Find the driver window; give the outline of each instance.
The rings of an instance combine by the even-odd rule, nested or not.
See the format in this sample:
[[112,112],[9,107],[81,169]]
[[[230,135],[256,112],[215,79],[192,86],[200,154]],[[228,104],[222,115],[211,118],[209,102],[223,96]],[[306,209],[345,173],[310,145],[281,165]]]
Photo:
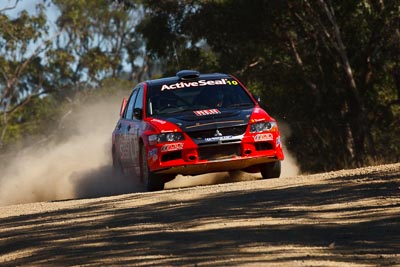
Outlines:
[[136,108],[143,109],[143,87],[141,87],[136,91],[138,91],[138,95],[136,101],[134,105],[135,110]]
[[138,91],[136,88],[131,95],[131,96],[128,103],[127,110],[125,114],[124,118],[127,119],[131,120],[133,117],[133,113],[135,100],[138,93]]

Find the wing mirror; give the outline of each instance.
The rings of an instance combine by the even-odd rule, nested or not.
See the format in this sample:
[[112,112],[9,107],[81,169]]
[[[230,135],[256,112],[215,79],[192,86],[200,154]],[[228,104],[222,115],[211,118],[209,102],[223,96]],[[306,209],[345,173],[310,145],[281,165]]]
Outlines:
[[122,117],[125,111],[127,105],[127,101],[126,97],[124,97],[121,105],[120,112],[120,117]]
[[142,118],[142,116],[143,110],[141,108],[135,108],[134,111],[134,117],[139,120],[143,119]]

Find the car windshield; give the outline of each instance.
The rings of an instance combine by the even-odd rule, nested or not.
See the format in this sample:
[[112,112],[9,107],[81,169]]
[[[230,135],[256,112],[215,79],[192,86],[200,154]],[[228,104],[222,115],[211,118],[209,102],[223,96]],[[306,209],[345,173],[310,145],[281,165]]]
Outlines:
[[215,109],[221,109],[243,107],[248,106],[250,107],[255,105],[251,98],[243,88],[239,85],[237,81],[231,78],[225,79],[191,81],[155,86],[149,86],[147,93],[147,112],[148,116],[163,115],[188,111]]

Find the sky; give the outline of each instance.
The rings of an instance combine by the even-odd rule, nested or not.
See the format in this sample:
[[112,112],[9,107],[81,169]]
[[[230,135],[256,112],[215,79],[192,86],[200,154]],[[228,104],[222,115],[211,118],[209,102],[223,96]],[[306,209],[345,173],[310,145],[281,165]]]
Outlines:
[[[24,10],[26,10],[31,14],[35,12],[35,6],[39,3],[43,3],[43,1],[41,0],[20,0],[17,5],[16,8],[9,10],[6,11],[6,14],[10,16],[14,17],[20,12]],[[16,0],[0,0],[0,10],[14,6],[16,2]]]
[[[47,23],[49,27],[48,39],[56,34],[57,30],[56,24],[56,20],[60,13],[56,7],[45,0],[18,0],[20,1],[12,0],[0,0],[0,10],[6,9],[5,14],[11,18],[17,18],[22,11],[27,11],[31,15],[37,14],[36,6],[39,4],[44,4],[46,8]],[[32,43],[28,46],[28,50],[25,56],[28,57],[43,43],[39,42],[37,43]],[[15,6],[16,2],[18,4]]]
[[[24,10],[28,11],[29,14],[35,14],[36,12],[36,5],[41,4],[39,3],[45,4],[46,1],[42,0],[19,0],[17,6],[13,9],[5,11],[7,15],[11,17],[17,17],[20,12]],[[49,23],[55,23],[55,21],[59,14],[59,11],[52,5],[46,4],[48,5],[45,5],[47,10],[46,13],[48,17]],[[6,8],[15,6],[16,0],[0,0],[0,10]]]

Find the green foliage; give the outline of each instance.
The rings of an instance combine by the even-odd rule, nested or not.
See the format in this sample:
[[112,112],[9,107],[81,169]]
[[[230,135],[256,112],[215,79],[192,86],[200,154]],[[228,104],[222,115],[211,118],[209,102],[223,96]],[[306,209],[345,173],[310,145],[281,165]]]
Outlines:
[[84,82],[91,84],[98,83],[104,78],[111,76],[118,76],[123,68],[124,61],[129,62],[133,68],[136,59],[140,54],[138,45],[139,41],[134,29],[140,17],[140,10],[134,9],[133,1],[128,5],[123,5],[107,0],[72,0],[54,0],[53,3],[57,6],[61,13],[57,20],[58,27],[63,31],[58,38],[57,45],[58,51],[62,51],[69,57],[74,57],[75,64],[67,66],[72,70],[67,72],[74,74],[70,77],[75,84],[80,84]]
[[[129,65],[129,76],[138,80],[164,75],[174,75],[178,69],[196,69],[202,72],[226,72],[235,75],[245,83],[253,94],[261,97],[263,106],[276,118],[292,130],[285,144],[298,159],[304,171],[330,170],[376,163],[400,161],[400,143],[400,3],[396,1],[330,1],[226,0],[196,1],[82,0],[53,0],[48,2],[60,10],[55,36],[51,37],[43,5],[38,6],[38,14],[32,15],[22,11],[14,20],[0,13],[0,144],[16,142],[36,133],[46,133],[46,122],[50,122],[71,105],[63,101],[92,99],[120,92],[120,88],[131,88],[130,82],[119,79]],[[39,47],[32,54],[32,47]]]
[[[400,103],[399,38],[398,30],[400,4],[394,1],[386,3],[361,1],[256,1],[227,0],[223,1],[163,1],[162,5],[152,1],[146,2],[147,11],[145,20],[139,29],[147,40],[147,45],[155,56],[164,57],[167,65],[177,68],[176,60],[196,69],[202,50],[214,56],[212,66],[236,75],[245,82],[253,93],[261,96],[269,112],[291,126],[292,134],[286,143],[299,159],[303,170],[316,171],[350,167],[377,162],[397,161],[400,147],[398,130],[399,116],[397,108]],[[162,32],[151,30],[160,20],[164,22]],[[158,34],[169,39],[169,45],[158,42]]]
[[50,45],[43,39],[48,33],[47,21],[43,5],[37,5],[37,14],[31,15],[26,11],[22,11],[17,18],[11,18],[4,14],[0,14],[0,119],[0,150],[6,144],[24,136],[20,131],[20,124],[18,112],[33,100],[46,92],[46,90],[43,86],[46,82],[45,67],[39,54],[46,49]]
[[50,134],[53,128],[49,127],[50,125],[54,125],[57,119],[59,112],[59,106],[55,100],[51,97],[47,97],[42,99],[38,98],[31,101],[23,108],[12,114],[9,120],[6,133],[3,140],[3,149],[7,149],[11,145],[21,147],[27,142],[32,142],[32,140],[42,138]]
[[79,90],[69,96],[69,102],[62,99],[57,99],[50,95],[43,98],[36,98],[31,101],[23,108],[12,114],[9,120],[6,133],[3,139],[3,146],[1,151],[5,152],[10,149],[20,148],[24,148],[43,140],[47,140],[60,141],[64,136],[64,123],[63,118],[69,114],[75,112],[82,104],[91,103],[117,95],[124,96],[129,94],[133,86],[131,82],[117,78],[109,78],[104,80],[101,87],[91,90]]
[[126,60],[133,66],[136,59],[139,55],[138,38],[135,38],[134,29],[140,14],[132,1],[129,6],[119,4],[115,1],[83,1],[77,0],[71,1],[55,0],[46,2],[60,10],[61,14],[57,19],[58,28],[49,30],[50,26],[46,16],[46,11],[44,5],[40,4],[36,6],[36,13],[31,14],[24,10],[15,18],[11,18],[5,13],[0,15],[0,150],[13,142],[18,142],[34,132],[39,133],[43,130],[36,118],[23,113],[27,110],[33,109],[34,114],[40,114],[44,121],[48,120],[45,114],[56,114],[58,109],[52,110],[48,108],[48,112],[40,112],[36,109],[37,101],[43,104],[43,108],[47,107],[44,101],[52,99],[58,103],[71,99],[78,91],[99,87],[104,79],[120,75],[123,68],[122,63]]

